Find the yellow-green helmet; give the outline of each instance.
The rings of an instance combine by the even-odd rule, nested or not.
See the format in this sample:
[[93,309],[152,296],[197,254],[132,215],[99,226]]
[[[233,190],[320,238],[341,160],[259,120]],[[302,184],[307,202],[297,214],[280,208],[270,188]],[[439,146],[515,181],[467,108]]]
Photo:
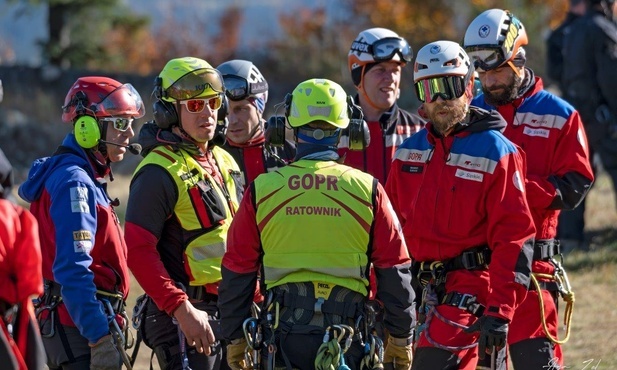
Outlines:
[[170,60],[165,66],[159,75],[159,98],[165,101],[170,102],[189,99],[210,97],[225,93],[224,84],[220,73],[204,60],[192,57],[183,57]]
[[290,125],[295,128],[305,125],[311,122],[320,120],[325,121],[339,128],[346,128],[349,124],[347,95],[343,88],[338,84],[328,79],[310,79],[299,84],[293,91],[288,109],[287,117]]

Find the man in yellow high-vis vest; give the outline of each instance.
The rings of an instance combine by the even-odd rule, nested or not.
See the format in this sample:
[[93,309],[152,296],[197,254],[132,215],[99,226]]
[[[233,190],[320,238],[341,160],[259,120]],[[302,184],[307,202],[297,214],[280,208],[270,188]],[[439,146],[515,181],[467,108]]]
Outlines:
[[[335,367],[345,364],[352,369],[359,369],[363,360],[369,368],[381,360],[371,355],[379,352],[380,339],[370,331],[370,309],[366,309],[365,302],[369,289],[369,265],[373,264],[377,280],[377,300],[383,304],[385,311],[384,323],[391,336],[385,348],[384,362],[392,362],[397,369],[409,369],[412,356],[411,346],[412,330],[415,320],[414,292],[411,287],[410,260],[398,220],[378,179],[351,167],[340,164],[336,148],[343,129],[348,129],[352,137],[367,134],[362,125],[350,125],[348,96],[338,84],[326,79],[312,79],[301,83],[285,99],[285,116],[295,135],[298,153],[292,163],[274,172],[260,175],[247,189],[228,234],[228,248],[223,258],[219,302],[223,335],[229,340],[227,360],[232,369],[260,366],[264,368],[281,367],[300,369]],[[254,290],[260,270],[266,299],[259,318],[248,319]],[[363,343],[377,352],[365,353]],[[246,350],[252,361],[245,361]]]
[[218,370],[223,357],[220,345],[215,344],[218,286],[220,279],[220,265],[226,246],[227,231],[238,206],[241,190],[240,171],[234,160],[227,152],[209,143],[214,136],[218,112],[225,92],[221,74],[204,60],[191,57],[171,59],[157,77],[153,94],[157,100],[154,104],[154,123],[145,124],[140,131],[139,142],[142,146],[144,158],[136,170],[131,183],[126,218],[126,240],[128,248],[128,264],[133,274],[150,299],[145,308],[141,330],[144,343],[154,350],[161,369],[183,369],[189,366],[194,369]]

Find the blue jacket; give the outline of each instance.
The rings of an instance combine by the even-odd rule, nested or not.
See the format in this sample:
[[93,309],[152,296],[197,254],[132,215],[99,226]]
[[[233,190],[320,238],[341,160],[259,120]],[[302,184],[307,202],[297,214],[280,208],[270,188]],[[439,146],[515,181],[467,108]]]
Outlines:
[[129,288],[129,276],[126,260],[127,251],[119,221],[113,209],[112,202],[107,194],[104,176],[109,173],[108,165],[97,160],[95,153],[79,147],[72,133],[67,135],[58,151],[53,156],[36,159],[29,172],[28,179],[19,187],[19,196],[31,204],[30,209],[39,222],[43,267],[43,277],[61,285],[63,304],[57,308],[62,325],[76,326],[84,337],[92,344],[109,333],[108,320],[101,303],[96,297],[96,289],[122,295],[126,299]]

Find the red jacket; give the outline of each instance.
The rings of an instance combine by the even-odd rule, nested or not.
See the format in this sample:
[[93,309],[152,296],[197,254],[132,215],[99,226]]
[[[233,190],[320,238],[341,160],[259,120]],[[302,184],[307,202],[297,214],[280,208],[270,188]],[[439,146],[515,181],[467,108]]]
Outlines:
[[507,319],[511,319],[515,308],[525,297],[529,281],[531,258],[531,239],[535,232],[525,196],[524,180],[525,166],[524,158],[517,148],[499,132],[506,126],[504,120],[495,112],[489,112],[472,107],[471,120],[468,126],[459,128],[455,133],[445,138],[438,138],[432,132],[432,124],[428,123],[426,128],[405,141],[397,151],[386,186],[386,190],[403,226],[403,232],[412,258],[417,261],[441,261],[458,256],[464,251],[477,246],[486,245],[493,251],[488,271],[473,272],[480,280],[470,279],[455,287],[448,279],[446,289],[477,295],[478,301],[487,305],[487,313]]
[[[0,318],[0,335],[6,340],[0,340],[0,358],[8,358],[1,353],[8,350],[12,352],[10,356],[14,360],[13,364],[3,364],[3,368],[13,366],[22,370],[40,368],[44,365],[44,359],[40,351],[42,349],[38,330],[33,330],[35,321],[31,298],[43,293],[42,261],[38,231],[38,224],[32,214],[26,210],[4,199],[0,199],[0,287],[0,305],[11,305],[20,304],[20,310],[13,328],[13,338],[10,337],[4,322],[4,317]],[[2,343],[8,343],[10,348],[3,347]]]
[[[526,176],[527,199],[537,232],[535,236],[536,241],[555,238],[558,218],[561,209],[573,209],[585,196],[592,184],[594,177],[590,162],[586,134],[579,113],[566,101],[544,90],[542,80],[527,69],[527,84],[523,84],[521,97],[508,104],[497,107],[497,111],[503,116],[507,123],[504,135],[523,149],[528,160]],[[553,269],[551,263],[535,261],[533,271],[551,273]],[[493,109],[485,103],[482,94],[473,102],[488,109]]]

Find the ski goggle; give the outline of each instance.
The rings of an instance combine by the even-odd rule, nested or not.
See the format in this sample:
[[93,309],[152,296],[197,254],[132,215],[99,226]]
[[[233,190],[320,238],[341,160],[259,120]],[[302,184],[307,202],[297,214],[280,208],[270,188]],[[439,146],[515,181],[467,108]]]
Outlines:
[[492,70],[497,68],[507,62],[504,56],[502,48],[479,46],[477,47],[466,48],[467,53],[475,67],[478,72],[484,72]]
[[230,100],[235,101],[240,101],[248,98],[248,97],[263,93],[268,91],[268,85],[265,80],[260,82],[253,83],[249,83],[246,79],[239,76],[231,75],[225,75],[223,77],[227,96]]
[[113,128],[121,132],[125,132],[126,131],[130,128],[133,121],[133,118],[111,117],[105,117],[99,119],[99,123],[103,124],[110,123],[113,125]]
[[439,97],[445,100],[451,100],[459,98],[465,93],[465,76],[442,76],[440,77],[429,78],[418,81],[414,84],[417,96],[420,101],[426,103],[431,103]]
[[173,83],[170,87],[165,90],[165,97],[171,98],[177,100],[183,100],[192,99],[208,92],[211,95],[217,93],[224,93],[225,90],[223,80],[218,70],[211,68],[204,68],[192,71],[186,74]]
[[182,105],[185,105],[188,112],[193,113],[198,113],[202,112],[207,104],[211,110],[216,110],[220,108],[222,104],[222,98],[221,94],[216,96],[208,99],[193,99],[185,100],[178,102]]
[[388,38],[384,38],[376,41],[371,45],[361,42],[353,42],[351,49],[353,51],[357,51],[371,54],[375,62],[380,62],[392,60],[397,53],[401,59],[400,60],[408,63],[412,61],[413,55],[413,51],[407,41],[401,38],[395,37],[390,37]]

